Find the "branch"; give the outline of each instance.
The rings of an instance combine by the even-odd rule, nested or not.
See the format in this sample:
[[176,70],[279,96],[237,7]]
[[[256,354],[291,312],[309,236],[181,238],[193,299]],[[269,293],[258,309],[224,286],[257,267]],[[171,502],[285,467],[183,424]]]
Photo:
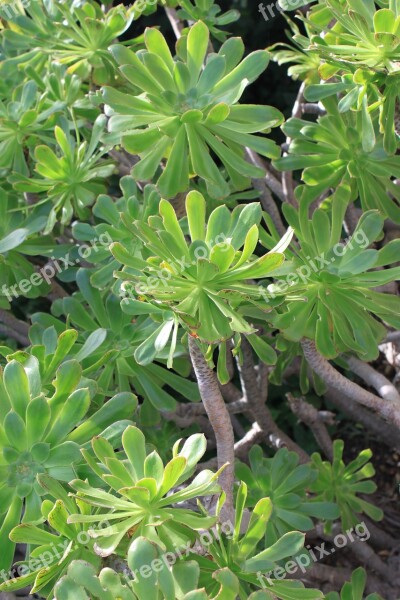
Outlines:
[[122,176],[131,175],[131,172],[134,165],[139,161],[139,156],[129,155],[123,150],[119,151],[114,149],[107,152],[118,164],[119,174]]
[[287,447],[289,450],[294,451],[299,455],[301,462],[309,462],[309,455],[278,427],[265,403],[265,398],[261,396],[260,389],[257,383],[257,375],[253,358],[253,351],[251,346],[247,340],[242,336],[242,342],[241,347],[243,360],[242,364],[238,363],[240,378],[243,392],[243,396],[248,405],[248,408],[254,419],[258,424],[264,435],[268,444],[274,448]]
[[[372,547],[368,544],[366,540],[363,541],[357,537],[353,536],[349,545],[348,543],[348,548],[351,553],[356,558],[358,563],[363,563],[368,566],[368,569],[374,571],[388,581],[393,580],[396,576],[387,564],[383,562],[381,558],[376,554]],[[334,524],[332,534],[327,534],[324,530],[322,524],[317,524],[316,530],[322,539],[332,542],[335,538],[335,534],[340,534],[341,531],[339,523]]]
[[384,339],[382,343],[391,342],[400,342],[400,331],[391,331],[393,332],[389,332],[385,339]]
[[232,382],[228,382],[227,384],[220,384],[220,389],[223,396],[227,403],[232,403],[242,399],[242,394],[239,390]]
[[174,8],[166,7],[165,6],[165,11],[167,16],[169,20],[175,35],[177,39],[180,39],[182,32],[183,28],[181,23]]
[[381,529],[372,521],[364,514],[363,516],[363,520],[367,527],[371,535],[370,541],[371,545],[380,550],[386,551],[393,548],[398,545],[398,541],[385,531]]
[[226,495],[226,501],[221,513],[221,518],[233,522],[234,509],[233,504],[234,466],[234,435],[232,425],[228,411],[220,391],[217,378],[215,373],[208,365],[199,347],[193,337],[188,335],[190,355],[198,383],[200,394],[208,417],[214,431],[217,444],[218,469],[229,463],[220,476],[220,483],[222,488]]
[[30,344],[28,335],[29,329],[29,325],[23,321],[18,319],[10,312],[0,308],[0,321],[3,325],[2,329],[2,333],[14,339],[19,343],[24,346],[29,346]]
[[351,398],[345,394],[339,393],[330,387],[324,396],[341,411],[356,422],[362,424],[364,428],[374,433],[387,445],[391,448],[400,448],[400,443],[398,429],[390,423],[387,423],[378,416],[362,406],[351,402]]
[[373,410],[382,416],[386,420],[395,424],[398,429],[400,429],[400,410],[394,403],[385,401],[377,396],[367,391],[355,383],[349,380],[341,374],[324,358],[319,354],[313,341],[304,338],[301,343],[306,360],[310,366],[326,383],[340,392],[345,394],[353,400]]
[[361,361],[354,357],[348,357],[346,360],[351,370],[368,384],[376,390],[383,399],[394,402],[400,406],[400,394],[392,383],[383,375],[377,371],[370,365]]
[[[234,448],[234,453],[236,457],[244,461],[248,458],[248,453],[252,446],[262,440],[263,436],[263,432],[259,427],[257,423],[253,423],[251,429],[244,435],[242,439],[235,443]],[[214,469],[217,467],[217,458],[213,458],[199,465],[201,468]]]
[[[294,194],[294,187],[293,171],[284,171],[282,174],[282,184],[283,190],[285,197],[286,202],[296,207],[298,204]],[[303,111],[303,106],[305,83],[303,82],[299,90],[292,112],[292,118],[301,118]],[[288,137],[286,140],[286,147],[289,148],[292,139]]]
[[348,581],[350,581],[352,573],[352,569],[343,567],[333,567],[323,564],[316,563],[308,568],[305,575],[300,569],[290,577],[297,579],[306,580],[313,584],[313,579],[321,583],[329,582],[334,589],[338,590]]
[[333,443],[328,431],[319,411],[315,407],[304,400],[304,398],[294,396],[290,393],[286,394],[286,395],[290,408],[295,415],[310,428],[318,444],[330,461],[333,459]]
[[246,150],[247,160],[254,165],[267,171],[264,179],[252,179],[253,187],[260,192],[260,201],[264,210],[269,214],[279,234],[283,236],[286,231],[286,228],[282,220],[280,212],[270,191],[271,189],[283,202],[285,198],[281,184],[268,169],[268,165],[263,161],[259,155],[247,147]]
[[303,115],[304,114],[312,114],[320,116],[322,116],[326,115],[326,110],[317,104],[315,103],[303,103],[301,106]]

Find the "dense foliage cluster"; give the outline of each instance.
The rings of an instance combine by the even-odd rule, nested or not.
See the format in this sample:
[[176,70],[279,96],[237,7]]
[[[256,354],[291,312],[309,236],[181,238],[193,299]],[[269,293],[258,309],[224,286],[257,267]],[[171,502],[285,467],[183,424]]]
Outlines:
[[[241,17],[235,8],[226,11],[212,0],[136,0],[130,7],[92,0],[18,0],[0,5],[0,592],[26,588],[50,600],[97,599],[152,600],[319,600],[380,600],[376,592],[367,596],[366,572],[360,568],[332,593],[305,583],[287,565],[312,564],[304,534],[317,531],[326,538],[368,519],[380,521],[384,513],[364,496],[376,492],[370,449],[349,460],[335,426],[328,430],[317,394],[335,390],[353,405],[382,427],[400,428],[400,398],[394,388],[381,399],[344,376],[354,364],[370,369],[390,328],[400,329],[400,302],[394,283],[398,279],[400,204],[399,106],[400,84],[400,0],[279,0],[283,11],[298,9],[299,26],[288,18],[294,42],[248,53],[242,40],[225,30]],[[291,64],[288,74],[303,81],[297,105],[311,107],[311,114],[297,109],[287,120],[276,107],[241,102],[272,61]],[[278,428],[287,413],[285,371],[294,364],[298,370],[294,393],[315,439],[292,439]],[[268,378],[278,387],[281,405],[272,411],[266,406]],[[175,47],[156,19],[167,14],[178,37]],[[152,15],[155,23],[134,37],[131,28]],[[380,393],[382,379],[365,380]]]

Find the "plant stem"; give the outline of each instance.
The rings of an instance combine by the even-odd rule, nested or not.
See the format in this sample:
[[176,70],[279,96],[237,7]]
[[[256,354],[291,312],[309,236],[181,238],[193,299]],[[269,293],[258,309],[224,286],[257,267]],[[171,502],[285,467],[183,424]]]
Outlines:
[[267,443],[274,448],[286,447],[291,451],[295,451],[299,456],[302,463],[309,462],[309,455],[278,427],[265,403],[267,399],[262,394],[258,384],[252,348],[248,341],[242,335],[242,363],[238,362],[238,367],[244,400],[248,403],[248,410],[262,431]]
[[28,335],[29,329],[29,325],[23,321],[16,318],[11,312],[1,309],[0,310],[0,322],[3,326],[2,329],[2,333],[11,337],[15,339],[19,343],[24,346],[29,346],[29,339]]
[[178,40],[181,36],[183,27],[177,15],[176,9],[168,7],[165,7],[165,11],[173,30],[176,37]]
[[377,391],[382,398],[386,400],[395,402],[400,408],[400,394],[392,383],[383,375],[377,371],[370,365],[354,357],[347,357],[347,362],[352,371]]
[[290,408],[300,421],[306,424],[312,432],[315,439],[322,450],[330,461],[333,459],[333,447],[332,440],[325,424],[320,415],[319,411],[314,406],[307,402],[301,397],[296,397],[289,393],[286,395]]
[[208,417],[214,431],[217,445],[218,469],[227,464],[219,479],[222,488],[226,495],[226,501],[221,513],[221,520],[234,522],[233,492],[234,478],[234,433],[229,413],[220,391],[216,374],[209,366],[206,361],[201,350],[193,337],[189,336],[189,349],[192,362],[198,383],[201,397]]
[[381,415],[385,420],[393,423],[400,430],[400,409],[392,402],[384,400],[367,391],[355,383],[349,380],[340,373],[323,357],[319,354],[313,341],[304,338],[301,343],[306,360],[312,369],[329,385],[353,400],[373,410]]
[[399,448],[400,441],[397,429],[393,424],[387,423],[377,415],[360,405],[352,403],[350,398],[342,392],[338,394],[337,390],[330,387],[324,396],[331,403],[342,412],[356,422],[362,424],[365,429],[372,432],[377,436],[382,439],[383,443],[389,447],[394,449]]

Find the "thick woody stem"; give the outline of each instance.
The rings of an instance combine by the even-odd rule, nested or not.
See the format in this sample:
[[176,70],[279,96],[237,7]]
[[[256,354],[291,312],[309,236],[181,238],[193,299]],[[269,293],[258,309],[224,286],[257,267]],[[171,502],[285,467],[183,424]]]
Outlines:
[[377,415],[358,404],[354,404],[348,396],[342,393],[339,393],[334,389],[330,387],[324,396],[341,411],[356,422],[361,424],[368,430],[372,432],[382,439],[383,443],[390,447],[395,449],[400,447],[400,440],[397,428],[393,425],[384,421]]
[[301,343],[306,360],[315,373],[317,373],[327,384],[356,402],[365,406],[373,410],[382,416],[386,421],[391,422],[400,430],[400,409],[392,402],[384,400],[367,391],[355,383],[349,380],[340,373],[323,357],[319,354],[313,341],[304,338]]
[[304,463],[309,461],[309,455],[278,427],[265,403],[266,398],[261,396],[261,391],[258,384],[256,371],[254,363],[252,347],[246,339],[242,336],[242,365],[238,361],[238,365],[244,400],[247,402],[249,411],[262,431],[267,442],[271,446],[275,448],[286,447],[290,450],[298,453],[300,460]]
[[19,343],[25,346],[29,346],[29,340],[28,335],[29,329],[29,325],[23,321],[16,318],[11,312],[1,309],[0,310],[0,324],[3,325],[1,329],[2,333],[11,337],[15,339]]
[[400,408],[400,394],[392,383],[383,375],[377,371],[370,365],[361,361],[354,357],[347,358],[347,362],[352,371],[362,379],[369,385],[375,389],[383,399],[397,403]]
[[189,335],[189,349],[192,362],[198,383],[200,393],[206,412],[215,434],[217,446],[218,467],[220,468],[228,463],[221,475],[219,480],[222,488],[226,495],[226,501],[221,513],[221,519],[226,521],[231,520],[232,523],[234,517],[233,496],[234,474],[234,434],[229,413],[220,391],[217,378],[215,373],[208,365],[199,347],[194,339]]
[[[386,580],[398,584],[397,576],[385,562],[383,562],[379,555],[375,553],[374,549],[367,543],[367,540],[362,540],[358,537],[356,535],[351,541],[348,548],[351,553],[356,558],[357,562],[368,566],[370,571],[374,571]],[[329,541],[333,541],[336,534],[341,533],[340,527],[337,522],[333,527],[333,534],[327,534],[324,530],[322,524],[318,524],[316,528],[317,532],[322,539]]]
[[304,400],[304,398],[296,397],[289,393],[286,396],[290,407],[293,413],[297,416],[299,420],[307,425],[311,430],[316,441],[325,454],[328,459],[332,461],[333,455],[333,443],[324,421],[321,417],[320,412],[315,407]]

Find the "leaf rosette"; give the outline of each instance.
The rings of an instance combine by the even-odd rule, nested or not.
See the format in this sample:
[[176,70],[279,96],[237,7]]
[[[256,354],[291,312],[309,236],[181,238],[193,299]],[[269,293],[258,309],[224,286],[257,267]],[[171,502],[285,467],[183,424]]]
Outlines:
[[[117,143],[122,137],[122,144],[128,152],[139,155],[141,159],[132,172],[135,178],[141,180],[155,179],[161,159],[166,158],[165,167],[157,183],[162,197],[169,198],[188,190],[191,176],[197,175],[206,181],[209,193],[217,197],[229,196],[232,189],[248,189],[250,177],[263,177],[264,170],[251,164],[244,159],[244,147],[248,147],[265,156],[279,158],[279,147],[272,141],[253,133],[265,132],[281,123],[284,118],[277,109],[266,106],[237,104],[244,89],[264,71],[269,61],[269,54],[263,50],[254,52],[241,61],[244,51],[243,43],[236,37],[225,42],[217,54],[212,54],[205,63],[209,41],[209,29],[199,20],[177,44],[177,59],[173,58],[165,39],[157,29],[147,29],[145,35],[146,50],[135,53],[121,45],[113,45],[110,50],[118,63],[122,74],[139,92],[135,95],[107,87],[103,88],[103,98],[106,105],[106,114],[111,117],[109,123],[110,138]],[[212,155],[216,155],[226,169],[227,179],[221,172]]]

